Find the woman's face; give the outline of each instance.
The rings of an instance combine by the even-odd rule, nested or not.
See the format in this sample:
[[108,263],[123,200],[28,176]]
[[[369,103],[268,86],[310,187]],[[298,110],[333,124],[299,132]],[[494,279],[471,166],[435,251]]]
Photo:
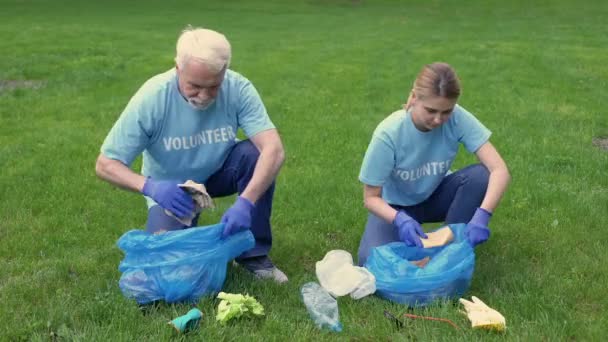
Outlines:
[[413,93],[409,108],[413,122],[417,129],[424,132],[430,131],[440,126],[449,120],[458,99],[450,99],[438,96],[432,96],[418,97]]

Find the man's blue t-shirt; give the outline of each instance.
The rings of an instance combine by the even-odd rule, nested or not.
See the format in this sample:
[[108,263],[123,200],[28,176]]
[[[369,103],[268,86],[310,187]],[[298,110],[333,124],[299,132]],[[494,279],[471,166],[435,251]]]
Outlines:
[[131,99],[103,143],[100,151],[108,158],[118,160],[129,167],[139,154],[143,153],[142,174],[155,179],[185,181],[190,179],[202,184],[222,166],[230,150],[236,143],[235,139],[238,128],[242,128],[247,137],[251,137],[262,131],[275,128],[269,117],[257,91],[248,79],[233,71],[227,70],[214,103],[204,110],[195,110],[179,92],[176,72],[174,68],[148,80]]
[[442,125],[428,132],[422,132],[415,127],[410,113],[403,110],[396,111],[380,123],[374,133],[364,158],[359,176],[359,180],[365,184],[372,186],[382,187],[382,198],[390,204],[409,206],[423,202],[433,193],[449,170],[461,142],[469,152],[473,153],[489,140],[491,132],[470,113],[457,104],[448,121]]

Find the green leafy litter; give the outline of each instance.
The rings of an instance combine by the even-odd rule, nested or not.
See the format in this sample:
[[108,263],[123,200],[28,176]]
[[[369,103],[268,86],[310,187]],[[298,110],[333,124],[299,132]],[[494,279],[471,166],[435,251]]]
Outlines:
[[243,316],[249,317],[260,316],[264,315],[264,307],[253,297],[248,295],[226,293],[221,291],[216,298],[222,299],[218,306],[218,311],[215,319],[222,324],[226,324],[229,320]]

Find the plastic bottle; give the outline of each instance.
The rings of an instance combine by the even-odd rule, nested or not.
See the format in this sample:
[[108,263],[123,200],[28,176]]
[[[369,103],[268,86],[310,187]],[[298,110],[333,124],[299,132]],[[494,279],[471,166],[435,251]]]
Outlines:
[[315,282],[310,282],[303,285],[301,289],[302,298],[307,309],[311,317],[317,326],[320,328],[326,327],[335,332],[342,332],[342,326],[339,320],[339,315],[337,301],[323,288]]

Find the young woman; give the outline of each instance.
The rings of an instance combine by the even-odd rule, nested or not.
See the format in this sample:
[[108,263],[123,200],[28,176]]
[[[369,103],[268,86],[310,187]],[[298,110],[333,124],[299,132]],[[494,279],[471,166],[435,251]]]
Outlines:
[[[364,185],[364,203],[369,212],[368,220],[359,248],[359,264],[363,265],[374,247],[401,240],[410,246],[422,246],[420,238],[426,236],[420,224],[426,222],[467,223],[467,237],[472,246],[485,242],[490,236],[489,221],[509,183],[510,177],[506,164],[489,140],[491,132],[470,113],[456,103],[460,94],[460,82],[452,67],[444,63],[433,63],[423,67],[415,81],[407,103],[402,110],[394,112],[380,123],[374,133],[364,158],[359,178]],[[475,154],[480,162],[452,173],[450,168],[458,150],[459,144],[463,144],[467,151]]]

